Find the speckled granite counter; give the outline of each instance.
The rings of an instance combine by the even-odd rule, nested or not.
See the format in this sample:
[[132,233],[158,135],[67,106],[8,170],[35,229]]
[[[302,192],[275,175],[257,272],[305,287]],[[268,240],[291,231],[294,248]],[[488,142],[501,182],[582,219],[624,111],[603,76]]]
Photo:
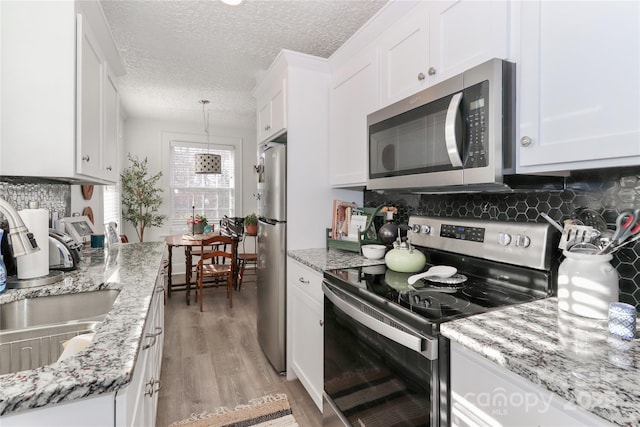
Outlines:
[[0,415],[9,415],[14,412],[72,401],[117,390],[130,382],[142,337],[142,333],[152,298],[156,279],[161,263],[165,244],[160,242],[126,244],[110,251],[106,257],[102,250],[85,257],[77,271],[65,273],[64,281],[51,285],[28,289],[10,290],[0,296],[0,304],[25,298],[108,289],[120,289],[120,293],[111,310],[97,330],[91,344],[83,351],[74,356],[37,369],[0,376]]
[[294,259],[320,272],[331,269],[384,264],[384,259],[374,260],[366,258],[359,253],[330,248],[331,249],[321,248],[313,249],[292,250],[288,251],[288,255]]
[[568,401],[618,425],[635,426],[640,424],[640,339],[625,341],[609,336],[606,320],[598,321],[571,315],[557,309],[557,298],[550,298],[486,313],[440,325],[442,334],[454,341],[534,383],[561,396]]

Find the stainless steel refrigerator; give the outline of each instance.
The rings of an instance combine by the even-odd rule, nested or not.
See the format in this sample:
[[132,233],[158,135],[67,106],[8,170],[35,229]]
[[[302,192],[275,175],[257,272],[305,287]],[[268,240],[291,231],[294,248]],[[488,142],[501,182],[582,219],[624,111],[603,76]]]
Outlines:
[[258,172],[258,205],[259,227],[258,231],[257,296],[257,332],[260,345],[264,353],[277,372],[285,372],[286,366],[286,217],[286,143],[269,142],[260,146]]

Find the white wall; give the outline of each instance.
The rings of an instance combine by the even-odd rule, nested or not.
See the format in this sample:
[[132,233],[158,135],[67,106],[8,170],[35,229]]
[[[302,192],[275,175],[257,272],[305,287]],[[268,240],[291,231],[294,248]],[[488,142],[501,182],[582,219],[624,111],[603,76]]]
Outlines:
[[[202,123],[174,122],[129,118],[124,125],[124,140],[121,149],[121,169],[129,167],[128,152],[141,159],[147,158],[150,175],[161,171],[166,178],[169,174],[169,170],[162,170],[163,157],[168,155],[168,152],[164,153],[162,147],[162,132],[189,133],[205,136]],[[235,137],[243,139],[242,160],[242,194],[239,217],[256,211],[257,207],[256,201],[253,195],[256,191],[257,185],[257,177],[253,168],[256,163],[257,151],[255,128],[240,129],[219,127],[212,123],[210,130],[211,139],[217,136]],[[162,228],[145,229],[145,241],[159,241],[169,234],[169,225],[167,221]],[[130,242],[137,242],[137,233],[131,224],[125,223],[123,229]],[[168,187],[163,193],[164,202],[161,208],[161,213],[168,214],[169,198]]]

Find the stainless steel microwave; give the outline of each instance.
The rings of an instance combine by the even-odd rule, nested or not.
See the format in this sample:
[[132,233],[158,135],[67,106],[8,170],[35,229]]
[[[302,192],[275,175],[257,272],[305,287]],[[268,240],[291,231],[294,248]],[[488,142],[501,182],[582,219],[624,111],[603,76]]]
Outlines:
[[514,173],[515,64],[499,59],[493,59],[386,107],[367,116],[369,165],[367,189],[407,189],[487,188],[503,185],[503,175]]

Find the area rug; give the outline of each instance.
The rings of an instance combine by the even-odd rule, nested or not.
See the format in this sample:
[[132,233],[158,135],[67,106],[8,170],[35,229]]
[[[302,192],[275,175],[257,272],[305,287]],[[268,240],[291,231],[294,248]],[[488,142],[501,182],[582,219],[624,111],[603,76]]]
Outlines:
[[272,394],[250,400],[248,404],[239,405],[232,409],[224,407],[217,408],[212,412],[206,412],[192,414],[188,419],[172,423],[169,427],[246,427],[252,426],[259,427],[297,427],[299,426],[294,417],[286,395],[284,394]]

